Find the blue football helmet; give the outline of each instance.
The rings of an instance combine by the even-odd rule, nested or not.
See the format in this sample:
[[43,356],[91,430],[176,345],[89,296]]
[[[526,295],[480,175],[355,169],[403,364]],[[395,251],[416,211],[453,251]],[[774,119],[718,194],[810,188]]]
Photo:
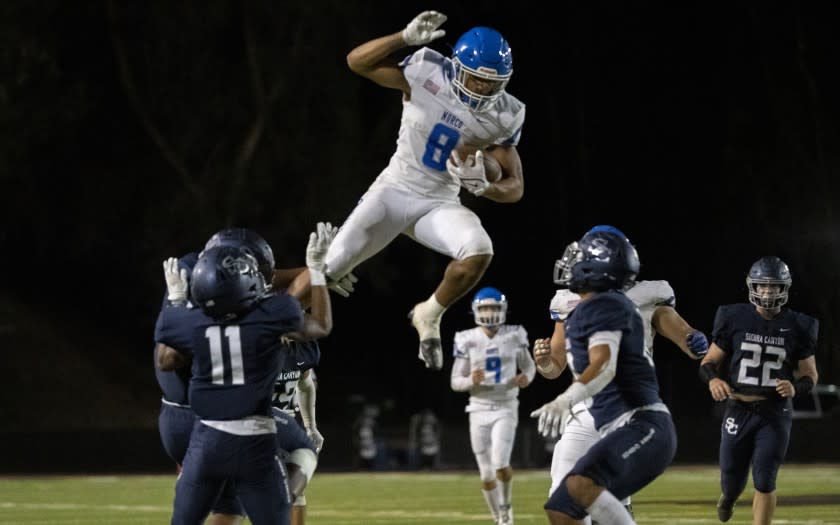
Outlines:
[[591,229],[578,241],[568,245],[561,259],[555,261],[554,282],[559,285],[566,286],[573,292],[599,292],[613,289],[618,290],[626,290],[632,286],[639,271],[640,262],[636,250],[624,234],[614,226],[600,225]]
[[505,323],[508,304],[505,295],[499,290],[493,287],[484,287],[476,293],[471,304],[476,324],[480,326],[495,327],[499,326]]
[[[768,309],[776,309],[787,303],[789,292],[792,282],[792,278],[787,265],[777,256],[766,256],[761,258],[753,264],[746,279],[746,283],[749,290],[749,301],[756,306]],[[775,289],[768,289],[767,286],[776,287]],[[759,291],[759,286],[763,286],[763,290]]]
[[204,249],[206,250],[213,247],[220,246],[232,246],[237,247],[255,257],[258,263],[259,269],[266,283],[270,284],[272,280],[275,263],[273,252],[269,244],[258,234],[252,230],[246,228],[232,227],[217,231],[206,243]]
[[511,48],[502,35],[496,30],[486,27],[475,27],[463,34],[456,43],[453,52],[454,76],[452,83],[455,93],[466,106],[475,111],[480,112],[489,109],[502,94],[513,72]]
[[255,257],[235,246],[221,245],[205,250],[200,256],[191,274],[190,291],[192,302],[201,308],[208,316],[218,319],[232,318],[247,311],[266,295],[268,290]]

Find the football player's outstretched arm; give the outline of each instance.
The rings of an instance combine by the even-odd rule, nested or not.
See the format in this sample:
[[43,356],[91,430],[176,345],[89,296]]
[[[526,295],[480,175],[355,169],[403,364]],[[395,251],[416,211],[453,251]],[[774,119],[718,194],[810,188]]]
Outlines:
[[492,149],[494,158],[499,161],[502,169],[502,178],[496,182],[490,184],[483,192],[481,196],[496,202],[505,203],[511,203],[519,201],[522,197],[524,192],[524,187],[523,170],[521,160],[517,150],[515,146],[498,146]]
[[657,333],[661,334],[679,347],[686,355],[695,360],[700,359],[705,355],[708,350],[708,342],[705,336],[699,331],[690,326],[672,306],[663,305],[656,308],[652,317],[652,323]]
[[295,293],[290,288],[294,282],[300,278],[307,268],[304,266],[302,267],[284,269],[274,269],[273,272],[271,285],[273,290],[287,290],[287,293],[294,296],[300,300],[301,298]]
[[396,61],[390,57],[392,53],[407,46],[413,46],[424,45],[444,35],[445,31],[439,28],[445,21],[447,17],[441,13],[434,11],[424,11],[418,15],[401,31],[369,41],[353,49],[347,56],[347,63],[352,71],[373,81],[382,86],[403,91],[406,96],[410,96],[410,87]]
[[306,252],[306,259],[310,280],[310,312],[304,316],[304,324],[300,335],[305,339],[315,339],[325,337],[331,332],[332,324],[331,304],[324,272],[326,268],[325,258],[331,240],[327,223],[318,222],[316,231],[311,233]]

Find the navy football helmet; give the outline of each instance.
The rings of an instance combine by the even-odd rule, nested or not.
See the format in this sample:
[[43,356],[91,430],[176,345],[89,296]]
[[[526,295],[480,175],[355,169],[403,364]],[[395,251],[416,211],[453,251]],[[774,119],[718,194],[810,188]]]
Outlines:
[[232,246],[237,247],[255,257],[258,263],[259,269],[266,283],[270,284],[272,280],[275,263],[273,252],[269,244],[258,234],[252,230],[246,228],[232,227],[217,231],[205,244],[205,250],[218,246]]
[[508,304],[505,295],[499,290],[493,287],[484,287],[476,293],[471,304],[471,308],[475,319],[475,323],[480,326],[495,327],[499,326],[505,323]]
[[511,49],[504,37],[496,30],[486,27],[475,27],[463,34],[456,43],[453,52],[454,76],[452,83],[455,93],[464,104],[471,109],[479,112],[487,110],[502,94],[513,72]]
[[614,226],[602,225],[591,229],[578,241],[568,245],[561,259],[555,261],[554,282],[559,285],[566,286],[573,292],[599,292],[613,289],[618,290],[626,290],[632,286],[639,271],[640,262],[636,250],[624,234]]
[[[787,265],[779,258],[775,256],[766,256],[761,258],[752,265],[746,281],[749,291],[749,301],[756,306],[768,309],[779,308],[787,303],[789,291],[792,281],[791,275]],[[764,289],[759,291],[759,285]]]
[[267,294],[268,290],[255,257],[235,246],[221,245],[205,250],[200,256],[192,272],[190,290],[192,302],[198,306],[209,316],[217,319],[234,317],[248,310]]

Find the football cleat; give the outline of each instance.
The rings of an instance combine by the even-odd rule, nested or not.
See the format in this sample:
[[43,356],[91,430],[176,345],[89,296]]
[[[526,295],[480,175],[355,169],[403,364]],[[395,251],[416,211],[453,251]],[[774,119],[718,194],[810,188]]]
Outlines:
[[440,370],[443,366],[443,354],[440,333],[440,317],[424,317],[422,314],[424,303],[418,303],[408,314],[411,323],[417,331],[420,339],[418,357],[421,360],[425,363],[426,367],[435,370]]
[[733,514],[735,502],[733,501],[726,501],[723,495],[721,495],[717,504],[717,509],[718,517],[721,522],[726,522],[730,520]]
[[631,518],[635,518],[633,511],[632,504],[630,503],[626,503],[628,504],[624,505],[625,508],[629,514]]

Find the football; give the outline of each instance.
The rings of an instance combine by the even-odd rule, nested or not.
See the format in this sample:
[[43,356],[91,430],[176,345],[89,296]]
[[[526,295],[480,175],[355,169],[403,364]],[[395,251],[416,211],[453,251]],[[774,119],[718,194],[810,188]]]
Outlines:
[[[483,149],[485,173],[487,180],[491,183],[496,182],[502,178],[502,170],[501,165],[498,160],[494,157],[494,153],[498,149],[490,150]],[[463,162],[471,155],[474,155],[479,148],[468,145],[463,145],[454,150]]]

